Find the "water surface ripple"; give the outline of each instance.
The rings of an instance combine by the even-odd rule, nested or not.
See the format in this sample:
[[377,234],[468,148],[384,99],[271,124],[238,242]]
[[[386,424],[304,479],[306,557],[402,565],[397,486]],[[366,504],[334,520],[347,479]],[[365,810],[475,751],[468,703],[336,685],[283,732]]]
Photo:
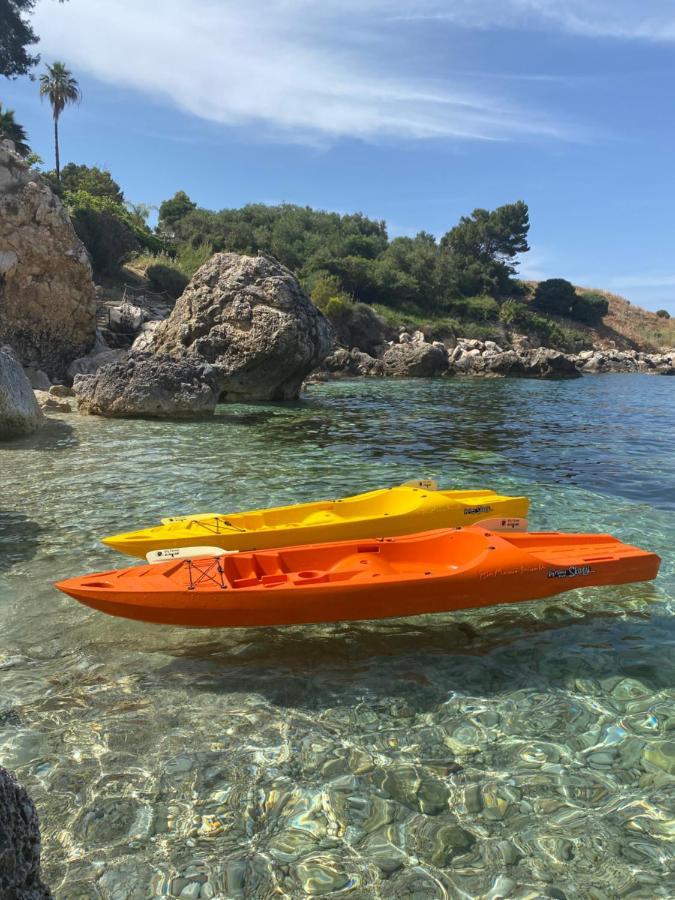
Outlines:
[[[218,898],[326,897],[371,898],[647,898],[675,896],[675,570],[675,380],[617,375],[566,383],[456,379],[426,382],[350,381],[311,386],[299,404],[222,407],[213,422],[179,424],[69,417],[0,451],[0,760],[26,783],[42,814],[44,872],[58,899],[144,900],[153,897]],[[204,632],[134,624],[92,612],[53,591],[52,580],[125,563],[97,542],[100,535],[150,524],[162,516],[192,511],[229,510],[356,492],[414,477],[436,477],[446,486],[490,486],[532,497],[532,527],[608,531],[661,553],[662,573],[654,584],[567,593],[551,601],[461,614],[345,625]]]

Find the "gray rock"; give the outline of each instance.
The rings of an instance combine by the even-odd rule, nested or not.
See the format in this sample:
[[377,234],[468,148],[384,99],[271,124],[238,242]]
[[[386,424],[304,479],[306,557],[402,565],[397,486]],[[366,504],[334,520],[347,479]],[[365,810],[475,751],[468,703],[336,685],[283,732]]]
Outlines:
[[153,356],[211,364],[224,400],[283,400],[296,398],[305,377],[319,365],[331,349],[333,334],[330,324],[311,302],[291,272],[270,255],[253,257],[230,253],[219,253],[197,271],[168,318],[157,327],[151,349]]
[[30,384],[20,364],[12,356],[0,350],[0,440],[22,435],[30,434],[43,424],[43,417]]
[[450,356],[451,369],[459,374],[478,375],[489,377],[522,377],[551,379],[581,377],[573,358],[554,350],[543,348],[521,352],[511,350],[481,353],[478,347],[467,349],[460,344]]
[[74,360],[68,368],[67,372],[67,376],[71,381],[78,375],[89,375],[94,374],[103,367],[112,364],[124,362],[127,358],[128,352],[123,349],[107,349],[100,352],[91,354],[87,356]]
[[95,297],[91,269],[85,249],[74,230],[64,206],[45,181],[4,143],[0,147],[0,280],[0,342],[11,342],[22,364],[46,372],[51,379],[63,377],[70,361],[88,352],[94,343],[96,320]]
[[355,348],[349,351],[340,347],[326,358],[323,363],[322,369],[331,375],[341,375],[349,377],[360,376],[376,377],[384,375],[384,366],[382,360],[373,357]]
[[189,418],[212,415],[217,403],[220,389],[218,380],[212,368],[189,360],[178,361],[167,358],[149,357],[106,366],[93,375],[76,375],[73,386],[81,413],[110,417]]
[[412,342],[395,345],[387,349],[382,358],[382,362],[385,375],[400,377],[431,377],[443,374],[448,371],[448,357],[445,350],[431,344],[411,341]]
[[523,354],[523,376],[551,379],[576,378],[580,377],[580,373],[577,368],[573,357],[557,351],[545,348],[538,348]]
[[8,771],[0,766],[0,896],[5,900],[48,900],[52,896],[50,891],[42,882],[40,868],[40,836],[38,816],[33,803],[25,790],[12,776]]
[[31,386],[34,390],[47,391],[51,388],[51,382],[48,376],[42,370],[29,367],[24,369],[24,370]]
[[151,351],[152,344],[154,340],[156,330],[160,323],[160,320],[151,320],[141,325],[140,330],[133,343],[130,350],[132,355],[140,355],[145,354]]

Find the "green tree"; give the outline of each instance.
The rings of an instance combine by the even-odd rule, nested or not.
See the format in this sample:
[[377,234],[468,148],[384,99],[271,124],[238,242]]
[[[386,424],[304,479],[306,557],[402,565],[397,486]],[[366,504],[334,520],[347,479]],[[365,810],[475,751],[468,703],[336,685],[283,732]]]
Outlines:
[[493,210],[476,209],[470,217],[462,217],[459,223],[442,238],[440,275],[449,296],[456,295],[470,296],[487,295],[498,296],[507,294],[515,288],[511,277],[516,273],[515,257],[529,250],[527,238],[530,228],[528,207],[522,200]]
[[160,227],[164,227],[166,230],[173,231],[177,223],[181,220],[189,213],[196,209],[196,205],[183,190],[179,190],[172,198],[161,203],[159,210],[159,219]]
[[40,76],[40,94],[41,98],[48,97],[52,109],[54,124],[55,161],[56,181],[60,182],[59,144],[58,135],[58,120],[66,105],[81,101],[81,92],[77,81],[63,63],[56,61],[51,66],[47,64],[47,71]]
[[0,5],[0,75],[11,78],[26,74],[32,66],[39,62],[39,56],[29,54],[28,47],[36,43],[38,39],[26,17],[34,8],[35,0],[4,0]]
[[659,318],[668,319],[670,318],[670,314],[667,310],[663,309],[661,309],[656,312],[656,314]]
[[44,174],[58,191],[74,193],[80,191],[84,191],[93,196],[103,198],[107,198],[117,203],[124,203],[124,195],[120,186],[112,177],[108,170],[102,170],[95,166],[90,167],[83,164],[79,165],[71,162],[64,166],[60,173],[60,178],[57,183],[55,170]]
[[559,278],[543,280],[537,285],[534,296],[534,306],[542,311],[563,316],[571,316],[572,307],[577,297],[574,286],[567,280]]
[[28,138],[24,129],[15,119],[15,114],[14,110],[8,109],[3,109],[1,101],[0,104],[0,139],[7,139],[13,141],[17,153],[25,159],[32,152],[27,142]]

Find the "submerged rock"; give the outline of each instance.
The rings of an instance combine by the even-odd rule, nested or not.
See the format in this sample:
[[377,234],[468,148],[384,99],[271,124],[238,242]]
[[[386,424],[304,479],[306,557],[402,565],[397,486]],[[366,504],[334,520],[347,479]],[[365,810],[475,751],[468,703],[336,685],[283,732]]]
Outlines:
[[212,415],[218,400],[219,386],[212,368],[187,360],[177,361],[169,359],[145,358],[106,366],[93,375],[80,375],[76,377],[73,386],[81,413],[113,417],[188,418]]
[[38,429],[43,423],[43,417],[35,397],[32,387],[21,366],[13,356],[0,349],[0,440],[28,434]]
[[244,256],[234,253],[218,253],[199,269],[178,301],[170,316],[156,328],[150,350],[153,356],[211,365],[224,400],[284,400],[297,398],[304,378],[316,368],[329,352],[333,338],[331,326],[306,295],[291,272],[270,255]]
[[33,803],[25,790],[6,769],[0,767],[0,896],[6,900],[50,900],[51,892],[42,882],[40,870],[40,836],[38,816]]
[[12,142],[0,141],[0,276],[0,343],[7,340],[14,347],[22,364],[43,372],[52,380],[63,376],[70,362],[88,352],[94,343],[96,322],[95,295],[91,269],[86,251],[74,230],[64,206],[45,181],[14,152]]

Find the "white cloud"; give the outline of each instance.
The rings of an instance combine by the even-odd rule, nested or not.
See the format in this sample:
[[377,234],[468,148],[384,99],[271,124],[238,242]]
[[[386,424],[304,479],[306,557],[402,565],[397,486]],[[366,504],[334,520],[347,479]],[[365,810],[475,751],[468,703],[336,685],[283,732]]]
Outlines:
[[672,0],[448,0],[417,0],[393,15],[412,20],[431,19],[442,20],[470,27],[487,28],[522,28],[558,30],[586,36],[642,39],[660,41],[675,41],[675,11]]
[[[77,72],[87,72],[102,81],[139,90],[206,120],[233,125],[247,125],[262,134],[273,131],[289,140],[322,141],[348,136],[374,141],[394,136],[415,139],[443,138],[505,140],[536,136],[565,137],[565,129],[544,114],[522,109],[486,88],[485,82],[468,76],[453,78],[452,86],[405,73],[394,45],[383,38],[382,16],[405,6],[397,0],[245,0],[104,0],[72,0],[64,5],[44,0],[37,9],[35,26],[42,39],[40,51],[48,58],[62,58]],[[422,0],[416,6],[422,12],[433,12],[439,3]]]
[[[542,112],[521,107],[493,89],[496,84],[512,90],[515,79],[508,77],[487,79],[479,73],[453,74],[451,86],[444,80],[426,80],[405,70],[402,49],[413,20],[439,20],[472,28],[536,28],[590,35],[675,40],[675,13],[672,0],[444,0],[97,0],[71,0],[67,5],[41,0],[36,13],[36,28],[42,38],[41,51],[48,57],[64,57],[71,67],[109,83],[134,88],[206,120],[233,125],[247,125],[263,135],[273,131],[287,140],[318,142],[349,136],[373,141],[392,137],[503,140],[543,137],[572,137],[571,130]],[[448,47],[461,38],[448,33]],[[522,81],[547,75],[525,75]]]

